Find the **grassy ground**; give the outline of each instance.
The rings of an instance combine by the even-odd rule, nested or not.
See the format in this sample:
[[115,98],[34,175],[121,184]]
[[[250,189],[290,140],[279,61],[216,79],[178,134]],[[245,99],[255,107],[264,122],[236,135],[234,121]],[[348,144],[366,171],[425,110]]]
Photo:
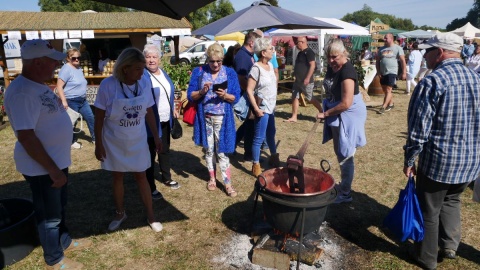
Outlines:
[[[106,229],[113,216],[114,207],[111,192],[110,175],[101,169],[93,154],[94,146],[88,143],[86,136],[80,138],[84,148],[72,151],[69,183],[68,226],[74,238],[91,238],[94,243],[92,248],[72,254],[72,258],[85,264],[88,269],[229,269],[229,266],[217,264],[211,260],[216,255],[222,253],[222,244],[228,242],[234,232],[247,234],[253,205],[253,187],[255,179],[250,175],[251,164],[243,162],[238,155],[231,158],[233,183],[239,193],[236,198],[229,198],[221,191],[208,192],[206,188],[207,173],[202,156],[201,148],[195,147],[191,140],[193,128],[184,126],[184,137],[172,142],[173,178],[183,186],[177,190],[172,190],[157,182],[157,187],[165,195],[165,201],[154,201],[156,216],[164,225],[164,232],[155,234],[146,226],[145,215],[135,183],[130,175],[125,178],[127,219],[118,232],[108,233]],[[353,203],[329,206],[326,220],[330,225],[332,233],[342,240],[342,247],[345,257],[334,269],[417,269],[407,258],[404,244],[391,240],[381,227],[383,219],[398,198],[398,192],[406,185],[406,179],[403,175],[403,150],[406,134],[406,113],[409,97],[403,94],[405,83],[399,82],[400,89],[395,91],[395,109],[383,115],[376,114],[376,109],[369,107],[366,127],[368,144],[356,152],[356,175],[353,185]],[[462,196],[462,241],[458,251],[458,260],[439,263],[439,269],[480,269],[480,236],[478,230],[480,205],[471,202],[472,190],[468,189]],[[276,117],[278,148],[281,160],[285,161],[287,156],[296,153],[314,123],[314,106],[300,107],[301,114],[299,123],[283,123],[290,113],[289,94],[284,91],[279,94]],[[14,138],[11,128],[0,130],[0,198],[21,197],[30,197],[30,191],[22,177],[15,169],[13,158]],[[320,127],[305,156],[305,167],[319,168],[320,159],[328,159],[332,165],[331,175],[339,180],[339,169],[330,143],[321,145],[322,131]],[[6,269],[43,269],[42,251],[39,246],[28,257]],[[377,104],[383,97],[371,97]]]

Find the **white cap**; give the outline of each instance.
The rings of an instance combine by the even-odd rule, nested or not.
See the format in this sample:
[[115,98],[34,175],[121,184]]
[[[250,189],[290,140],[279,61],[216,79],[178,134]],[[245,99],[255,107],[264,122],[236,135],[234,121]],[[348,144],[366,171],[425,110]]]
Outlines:
[[44,57],[48,57],[55,60],[62,60],[66,58],[66,54],[65,54],[54,49],[50,42],[45,40],[39,39],[35,39],[33,40],[29,40],[23,43],[21,47],[21,55],[22,59],[32,59]]
[[443,48],[444,49],[454,51],[460,53],[462,49],[463,43],[463,39],[459,36],[455,34],[451,33],[438,33],[427,41],[427,42],[419,45],[418,48],[423,49],[427,49],[433,47]]

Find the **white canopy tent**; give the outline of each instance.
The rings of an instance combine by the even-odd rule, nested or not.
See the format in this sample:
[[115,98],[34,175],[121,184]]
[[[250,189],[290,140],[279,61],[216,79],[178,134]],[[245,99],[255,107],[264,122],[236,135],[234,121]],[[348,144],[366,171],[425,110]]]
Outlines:
[[468,22],[465,25],[450,32],[456,34],[465,38],[469,38],[480,37],[480,29],[477,28]]
[[319,60],[318,67],[320,71],[323,66],[322,60],[323,52],[323,44],[325,44],[325,35],[340,35],[363,36],[369,36],[370,34],[368,30],[361,26],[350,23],[334,18],[326,18],[314,17],[314,18],[325,22],[343,28],[341,29],[299,29],[295,30],[279,29],[269,32],[269,36],[318,36],[318,48]]
[[418,29],[413,31],[403,32],[398,34],[398,37],[405,38],[411,38],[428,39],[437,34],[437,31],[433,30],[424,30]]

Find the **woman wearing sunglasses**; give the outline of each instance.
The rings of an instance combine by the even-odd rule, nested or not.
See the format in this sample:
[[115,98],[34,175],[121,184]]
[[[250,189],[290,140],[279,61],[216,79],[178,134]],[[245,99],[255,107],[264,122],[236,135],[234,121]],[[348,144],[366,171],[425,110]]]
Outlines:
[[237,75],[233,69],[222,65],[224,54],[223,48],[219,43],[215,43],[207,48],[207,64],[193,70],[187,93],[189,102],[196,102],[198,106],[194,126],[194,134],[193,138],[196,145],[203,146],[206,150],[206,154],[205,158],[210,177],[207,186],[208,191],[214,191],[216,188],[216,167],[214,153],[216,154],[220,167],[222,177],[227,195],[235,198],[237,194],[231,183],[231,178],[229,158],[226,154],[233,153],[235,149],[235,122],[232,106],[239,100],[240,90]]
[[[92,143],[95,143],[94,126],[94,116],[89,103],[87,102],[86,97],[87,81],[84,76],[83,71],[80,66],[80,51],[75,48],[67,50],[67,57],[66,59],[67,63],[63,66],[59,72],[56,89],[65,109],[69,108],[81,114],[86,121],[92,139]],[[72,145],[71,147],[77,149],[82,147],[77,141],[77,137],[74,133]]]

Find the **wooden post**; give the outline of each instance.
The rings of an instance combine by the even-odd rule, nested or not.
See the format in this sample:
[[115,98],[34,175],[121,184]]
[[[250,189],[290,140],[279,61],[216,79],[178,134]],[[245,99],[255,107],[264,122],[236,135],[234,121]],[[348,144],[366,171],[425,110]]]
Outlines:
[[175,37],[174,35],[173,41],[174,39],[174,44],[175,46],[174,45],[175,60],[175,64],[178,64],[179,62],[179,46],[180,40],[178,35],[176,35]]

